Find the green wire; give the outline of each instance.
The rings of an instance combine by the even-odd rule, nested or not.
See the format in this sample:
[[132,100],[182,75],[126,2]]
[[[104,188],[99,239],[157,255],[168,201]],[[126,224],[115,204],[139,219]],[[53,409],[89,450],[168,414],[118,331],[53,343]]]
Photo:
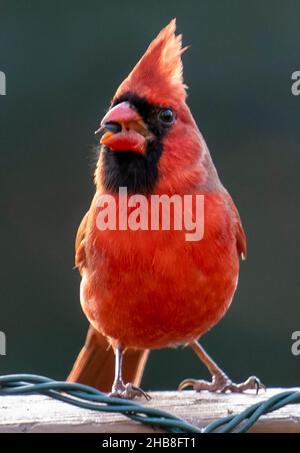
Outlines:
[[[166,428],[170,432],[180,432],[201,433],[201,429],[187,422],[180,418],[161,410],[138,404],[130,400],[110,397],[94,388],[82,384],[62,382],[57,381],[41,376],[24,374],[15,375],[0,376],[0,395],[15,395],[39,393],[82,408],[104,412],[116,412],[121,413],[131,419],[142,423]],[[58,393],[63,391],[64,394]]]
[[[134,401],[130,400],[111,397],[100,391],[92,387],[83,384],[58,381],[43,376],[27,374],[14,374],[8,375],[0,376],[0,395],[11,395],[42,394],[52,398],[81,408],[103,412],[107,412],[120,413],[134,421],[149,425],[163,428],[172,433],[228,433],[232,432],[237,433],[243,433],[248,431],[261,416],[281,408],[289,404],[295,404],[300,402],[300,391],[287,391],[273,396],[265,401],[259,402],[252,405],[239,414],[235,415],[231,415],[212,422],[203,429],[197,427],[176,416],[164,411],[139,404]],[[201,410],[201,404],[198,409]]]

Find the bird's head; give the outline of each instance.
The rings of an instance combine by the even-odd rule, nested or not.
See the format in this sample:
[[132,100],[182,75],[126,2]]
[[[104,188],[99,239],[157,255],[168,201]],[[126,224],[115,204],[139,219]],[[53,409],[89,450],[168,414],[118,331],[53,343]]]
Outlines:
[[206,146],[186,103],[186,87],[183,81],[181,54],[187,49],[182,47],[182,35],[175,35],[176,25],[174,18],[159,34],[152,42],[145,53],[116,91],[108,111],[101,122],[99,130],[104,133],[100,141],[102,145],[99,161],[96,172],[96,183],[106,190],[116,192],[122,187],[126,187],[130,193],[172,193],[189,190],[189,186],[198,185],[200,179],[205,177],[204,170],[199,163],[206,152]]

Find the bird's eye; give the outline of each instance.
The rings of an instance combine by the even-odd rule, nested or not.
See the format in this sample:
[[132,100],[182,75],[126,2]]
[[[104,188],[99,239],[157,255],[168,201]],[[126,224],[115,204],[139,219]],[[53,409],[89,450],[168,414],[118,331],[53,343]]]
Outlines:
[[159,119],[163,124],[168,125],[172,124],[174,122],[175,116],[173,110],[169,108],[161,110],[160,109],[159,115]]

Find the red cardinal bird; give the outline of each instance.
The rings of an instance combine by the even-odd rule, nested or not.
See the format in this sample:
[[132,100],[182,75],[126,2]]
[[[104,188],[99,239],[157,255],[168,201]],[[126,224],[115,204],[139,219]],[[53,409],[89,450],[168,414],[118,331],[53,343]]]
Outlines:
[[[175,19],[157,36],[129,75],[117,89],[107,113],[101,123],[100,130],[106,132],[102,137],[99,158],[95,174],[96,194],[79,228],[76,243],[76,264],[82,276],[81,289],[81,302],[83,310],[92,326],[85,346],[74,365],[68,380],[86,382],[107,391],[113,377],[113,353],[115,357],[115,375],[111,391],[113,395],[130,398],[144,392],[138,387],[149,350],[183,344],[189,344],[208,368],[212,376],[211,382],[186,378],[180,385],[180,390],[190,385],[197,391],[203,390],[240,392],[249,389],[263,387],[255,376],[235,385],[206,353],[197,341],[223,317],[230,305],[237,286],[240,259],[246,256],[246,240],[238,212],[230,196],[220,181],[206,144],[186,103],[186,87],[183,82],[181,56],[184,51],[181,35],[175,36]],[[117,207],[120,202],[120,187],[126,187],[128,194],[142,194],[150,200],[151,195],[204,195],[204,234],[201,240],[187,241],[183,230],[125,230],[120,228],[101,230],[97,227],[97,218],[101,210],[98,200],[102,194],[112,195]],[[122,365],[123,352],[127,350],[124,361]],[[193,217],[197,213],[193,203]]]

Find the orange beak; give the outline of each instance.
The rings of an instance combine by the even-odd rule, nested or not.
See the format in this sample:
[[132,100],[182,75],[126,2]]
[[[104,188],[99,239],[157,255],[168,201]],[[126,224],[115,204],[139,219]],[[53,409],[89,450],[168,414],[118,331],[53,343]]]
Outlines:
[[147,138],[149,138],[149,132],[143,120],[133,106],[128,102],[123,102],[110,109],[101,122],[100,127],[96,132],[106,131],[99,142],[114,151],[132,151],[140,154],[144,154],[146,150]]

